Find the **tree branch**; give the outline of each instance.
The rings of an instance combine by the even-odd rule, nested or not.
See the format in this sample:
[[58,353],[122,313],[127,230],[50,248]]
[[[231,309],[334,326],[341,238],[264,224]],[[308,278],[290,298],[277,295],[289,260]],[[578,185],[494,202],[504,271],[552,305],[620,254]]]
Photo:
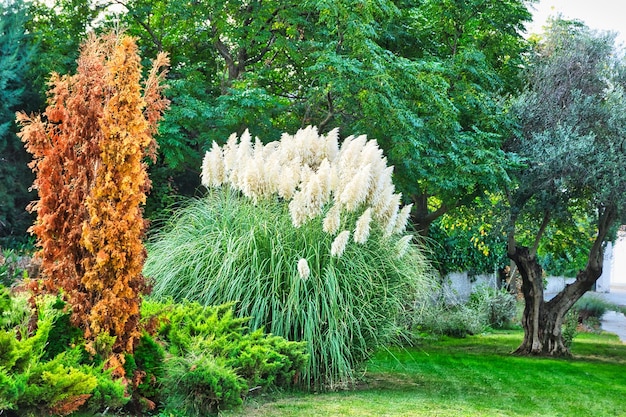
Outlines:
[[544,211],[544,216],[541,224],[530,252],[532,256],[535,256],[541,239],[551,219],[551,214],[549,210]]
[[160,53],[164,51],[162,42],[161,41],[149,24],[139,19],[139,17],[134,11],[129,8],[127,4],[122,1],[118,0],[113,0],[112,3],[120,5],[124,7],[138,24],[146,31],[157,48]]
[[323,120],[319,123],[318,127],[321,132],[324,128],[330,121],[334,116],[334,109],[332,97],[330,92],[328,92],[327,95],[328,111],[326,116],[324,120]]

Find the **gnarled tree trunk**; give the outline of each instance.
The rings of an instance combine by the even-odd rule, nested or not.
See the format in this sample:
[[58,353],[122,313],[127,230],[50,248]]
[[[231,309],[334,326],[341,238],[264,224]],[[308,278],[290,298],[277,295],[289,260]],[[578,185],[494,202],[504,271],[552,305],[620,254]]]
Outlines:
[[536,257],[536,250],[515,244],[509,246],[508,256],[516,263],[522,278],[522,289],[525,305],[522,321],[524,332],[524,340],[515,353],[525,355],[565,356],[570,355],[569,348],[564,344],[561,329],[565,315],[570,309],[593,285],[602,274],[604,250],[603,245],[610,228],[615,220],[615,210],[611,208],[606,208],[600,212],[598,227],[598,233],[590,251],[587,266],[578,273],[575,281],[567,286],[551,300],[544,302],[544,293],[542,271]]

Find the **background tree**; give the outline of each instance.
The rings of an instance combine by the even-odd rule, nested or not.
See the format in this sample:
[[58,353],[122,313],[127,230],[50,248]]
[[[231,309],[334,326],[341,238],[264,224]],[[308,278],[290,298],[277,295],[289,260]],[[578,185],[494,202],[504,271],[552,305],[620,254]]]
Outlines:
[[[395,179],[406,199],[414,202],[413,223],[425,232],[433,220],[452,208],[473,201],[474,197],[506,180],[509,157],[501,149],[502,140],[509,130],[502,103],[519,86],[518,72],[526,42],[519,33],[531,18],[524,1],[512,0],[496,3],[479,1],[407,1],[373,0],[359,3],[358,8],[349,0],[330,2],[222,1],[204,0],[189,6],[180,2],[127,0],[124,18],[145,49],[168,51],[172,56],[172,110],[165,119],[160,139],[165,165],[179,172],[196,171],[197,157],[215,141],[222,144],[231,132],[241,133],[248,127],[253,135],[276,141],[282,132],[312,124],[323,132],[339,126],[343,135],[365,134],[378,140],[396,171]],[[184,189],[193,191],[193,184],[188,175]]]
[[[528,166],[516,172],[516,184],[507,191],[510,208],[508,232],[508,255],[516,264],[522,277],[525,306],[523,321],[525,338],[517,353],[560,355],[570,353],[562,341],[561,330],[564,316],[574,303],[591,288],[602,273],[604,243],[610,239],[619,220],[623,220],[626,197],[626,147],[624,141],[625,112],[624,85],[624,66],[614,48],[614,35],[593,32],[580,23],[557,19],[553,21],[542,39],[538,40],[529,64],[527,89],[515,103],[514,110],[520,120],[521,134],[509,141],[507,148],[526,158]],[[585,266],[576,274],[576,280],[549,301],[545,301],[541,266],[536,255],[543,238],[561,239],[553,230],[569,230],[585,216],[595,217],[595,232],[586,238],[590,243]],[[520,226],[534,224],[532,232],[522,231]]]
[[[521,59],[528,46],[521,33],[532,17],[527,7],[531,2],[512,0],[497,2],[445,0],[426,0],[413,2],[402,2],[402,24],[395,24],[389,40],[384,41],[390,50],[417,61],[437,67],[445,88],[442,95],[416,101],[417,113],[423,121],[419,128],[408,132],[398,132],[390,149],[392,163],[400,170],[398,180],[414,204],[412,219],[417,229],[427,231],[433,221],[456,207],[471,204],[477,196],[482,197],[485,191],[493,191],[508,180],[505,169],[516,162],[515,157],[502,151],[503,138],[508,136],[513,128],[506,112],[505,102],[519,92]],[[432,105],[431,100],[446,100],[447,111]],[[381,131],[380,135],[392,136]]]
[[37,212],[37,222],[32,228],[41,250],[43,280],[39,291],[55,293],[59,289],[63,290],[72,306],[72,320],[84,330],[90,349],[107,357],[116,375],[123,375],[123,353],[132,351],[139,337],[138,325],[140,296],[146,289],[141,272],[145,255],[142,239],[145,228],[141,208],[150,187],[143,158],[154,154],[156,148],[152,135],[166,103],[160,96],[161,67],[167,62],[163,54],[158,56],[141,92],[141,68],[134,39],[121,35],[109,35],[101,38],[92,37],[82,45],[76,75],[52,78],[49,103],[45,113],[46,118],[18,113],[18,121],[23,125],[20,135],[34,159],[31,166],[37,175],[34,185],[40,197],[31,208]]
[[412,223],[426,233],[432,221],[452,208],[472,202],[476,196],[507,180],[506,171],[511,158],[501,150],[502,137],[511,136],[503,102],[519,87],[518,70],[526,42],[519,32],[531,17],[523,0],[509,0],[496,3],[479,0],[370,0],[353,4],[352,0],[294,2],[201,0],[188,4],[167,0],[116,0],[111,2],[58,0],[53,3],[40,1],[31,3],[28,29],[40,46],[37,65],[29,75],[42,92],[50,69],[63,73],[73,69],[76,46],[89,28],[123,23],[138,40],[145,57],[165,50],[172,58],[168,97],[173,102],[159,132],[160,160],[150,169],[156,185],[146,207],[154,217],[181,194],[192,195],[198,186],[199,157],[213,142],[222,143],[233,132],[241,133],[246,129],[268,141],[279,139],[281,132],[316,124],[324,132],[339,126],[342,135],[365,134],[378,140],[396,171],[395,180],[406,202],[413,201]]
[[28,35],[25,30],[26,10],[21,1],[0,1],[0,179],[0,201],[0,245],[5,247],[23,240],[32,221],[31,217],[26,213],[25,208],[32,197],[28,191],[29,186],[32,182],[32,174],[27,167],[28,156],[15,133],[14,112],[19,108],[23,108],[29,92],[25,82],[25,75],[30,68],[33,49]]

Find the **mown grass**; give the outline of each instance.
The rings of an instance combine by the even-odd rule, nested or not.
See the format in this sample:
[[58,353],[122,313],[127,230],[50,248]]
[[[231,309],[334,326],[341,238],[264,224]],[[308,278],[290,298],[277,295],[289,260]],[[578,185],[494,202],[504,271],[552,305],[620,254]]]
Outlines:
[[455,416],[626,416],[626,347],[616,336],[607,334],[581,334],[574,340],[573,351],[574,357],[569,359],[536,358],[515,356],[510,353],[520,344],[523,335],[521,331],[504,331],[461,339],[445,338],[434,341],[423,341],[413,348],[395,348],[378,352],[364,370],[362,383],[356,390],[321,394],[292,394],[248,399],[244,408],[222,414],[229,417],[242,416],[436,416],[440,417]]

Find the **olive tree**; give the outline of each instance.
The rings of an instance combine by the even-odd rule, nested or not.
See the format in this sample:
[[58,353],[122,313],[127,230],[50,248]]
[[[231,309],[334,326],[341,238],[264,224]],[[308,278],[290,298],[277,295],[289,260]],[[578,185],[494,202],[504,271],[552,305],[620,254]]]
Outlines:
[[[510,209],[507,234],[509,258],[515,262],[521,275],[525,307],[523,318],[525,337],[517,352],[521,354],[566,355],[570,352],[563,342],[561,328],[565,314],[584,293],[591,289],[602,273],[605,242],[611,239],[618,224],[623,219],[626,200],[626,147],[625,139],[626,113],[624,66],[614,47],[614,35],[592,31],[580,22],[557,19],[552,21],[542,38],[536,40],[534,52],[529,59],[526,90],[513,105],[513,111],[519,117],[520,133],[508,141],[507,148],[526,159],[526,165],[515,173],[515,183],[506,191]],[[561,227],[569,227],[582,212],[594,217],[596,226],[593,234],[587,237],[590,242],[586,265],[577,273],[575,280],[549,301],[544,300],[542,269],[537,256],[537,250],[542,241],[549,238],[558,240],[558,234],[546,232]]]

